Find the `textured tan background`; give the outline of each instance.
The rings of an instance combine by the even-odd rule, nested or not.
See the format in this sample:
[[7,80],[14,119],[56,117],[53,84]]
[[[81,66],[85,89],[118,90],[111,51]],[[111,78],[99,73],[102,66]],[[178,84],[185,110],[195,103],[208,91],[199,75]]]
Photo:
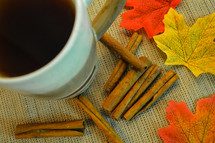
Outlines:
[[[160,77],[166,73],[170,69],[174,69],[181,79],[163,96],[150,108],[132,121],[130,122],[123,120],[117,122],[110,118],[106,112],[101,107],[102,103],[108,95],[103,89],[104,85],[115,65],[117,61],[118,57],[116,54],[108,49],[99,42],[97,44],[97,49],[99,69],[96,77],[86,94],[95,106],[102,114],[103,116],[126,143],[140,143],[144,142],[151,143],[161,142],[162,141],[157,132],[158,129],[168,126],[168,122],[165,117],[166,113],[165,109],[168,105],[169,100],[173,100],[177,102],[185,101],[193,113],[194,111],[195,113],[196,101],[202,98],[209,97],[215,92],[215,76],[210,74],[203,74],[196,78],[194,76],[188,69],[182,66],[165,66],[164,63],[167,56],[157,48],[155,43],[152,39],[148,39],[144,31],[140,31],[143,35],[143,41],[137,53],[137,56],[146,56],[150,59],[158,64],[162,67],[162,73]],[[0,142],[4,143],[13,142],[60,142],[95,143],[104,142],[106,138],[85,112],[81,109],[72,100],[50,101],[43,101],[25,97],[17,93],[4,89],[0,89]],[[52,122],[82,119],[82,118],[86,119],[86,131],[83,137],[48,138],[38,139],[34,139],[14,140],[14,129],[17,124],[29,123]],[[178,13],[183,14],[186,22],[190,26],[194,24],[197,19],[204,16],[215,12],[215,0],[183,0],[176,9]],[[124,45],[126,45],[133,32],[131,32],[119,27],[122,18],[119,16],[107,32],[118,40]],[[90,17],[93,18],[99,10],[105,0],[96,0],[88,9]],[[125,8],[122,12],[126,12]]]

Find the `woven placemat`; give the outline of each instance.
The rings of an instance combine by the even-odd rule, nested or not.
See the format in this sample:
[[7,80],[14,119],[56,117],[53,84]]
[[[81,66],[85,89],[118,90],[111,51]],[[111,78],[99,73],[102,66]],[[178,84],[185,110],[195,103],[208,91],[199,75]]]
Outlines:
[[[136,55],[139,57],[142,56],[146,56],[151,60],[161,66],[162,70],[160,77],[164,75],[169,69],[174,69],[180,78],[177,83],[172,86],[156,103],[143,113],[130,122],[124,120],[116,121],[109,117],[107,112],[102,109],[101,105],[108,95],[103,89],[103,87],[119,58],[117,54],[107,48],[99,42],[97,44],[98,66],[98,72],[95,79],[90,87],[86,92],[86,96],[90,99],[97,109],[119,135],[126,143],[140,143],[144,142],[151,143],[161,142],[162,141],[157,132],[161,128],[168,126],[168,122],[165,117],[166,115],[166,108],[170,100],[173,100],[177,102],[185,101],[192,112],[195,112],[196,104],[197,100],[211,96],[215,91],[215,76],[210,74],[203,74],[196,78],[185,66],[169,66],[163,65],[166,59],[166,55],[162,51],[157,48],[153,39],[149,39],[144,31],[140,31],[143,35],[143,41],[138,50]],[[89,143],[99,143],[103,142],[107,139],[100,130],[90,118],[75,102],[70,99],[66,100],[52,101],[44,101],[23,96],[15,92],[0,88],[0,142],[4,143],[15,142],[66,142]],[[36,123],[52,122],[74,120],[83,118],[86,120],[86,131],[84,137],[72,137],[50,138],[29,139],[15,140],[14,135],[14,129],[17,124]],[[204,16],[215,12],[215,0],[182,0],[176,9],[179,14],[183,14],[186,22],[191,27],[197,19]],[[119,16],[108,30],[108,33],[125,46],[129,40],[132,34],[132,32],[119,27],[121,20],[121,16]],[[96,0],[89,6],[88,10],[90,18],[93,19],[98,12],[105,1],[106,0]],[[121,14],[127,10],[123,9],[121,13]]]

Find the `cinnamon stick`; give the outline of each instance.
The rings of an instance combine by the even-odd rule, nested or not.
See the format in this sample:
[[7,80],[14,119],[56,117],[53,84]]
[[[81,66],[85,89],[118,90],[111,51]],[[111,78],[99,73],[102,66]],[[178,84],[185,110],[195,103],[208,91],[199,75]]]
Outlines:
[[110,94],[103,103],[102,105],[104,109],[111,112],[114,108],[118,105],[125,95],[130,89],[138,79],[147,69],[151,64],[151,61],[147,59],[147,58],[143,56],[144,57],[140,57],[140,59],[145,65],[143,69],[139,71],[140,70],[135,70],[134,68],[130,70],[127,74],[122,80]]
[[89,100],[83,95],[78,96],[80,97],[74,99],[74,100],[78,105],[82,107],[82,108],[92,119],[95,123],[103,132],[109,139],[111,141],[114,143],[123,143],[123,141],[122,140],[112,128],[99,113]]
[[[127,63],[122,59],[120,58],[118,62],[110,76],[104,87],[105,90],[109,92],[113,91],[112,90],[115,86],[119,80],[120,78],[123,74],[127,67]],[[142,36],[137,34],[135,31],[131,38],[129,42],[126,47],[128,50],[134,54],[139,46],[139,44],[140,44],[142,40]]]
[[129,51],[133,53],[134,55],[137,50],[139,46],[142,41],[143,38],[142,35],[138,35],[138,36],[134,44]]
[[114,133],[116,132],[112,129],[112,128],[101,115],[97,110],[86,96],[82,95],[81,94],[78,98],[85,106],[93,112],[93,114],[95,114],[98,119],[102,121],[102,122],[108,129],[109,130]]
[[127,49],[111,36],[109,34],[105,33],[100,40],[100,41],[106,45],[110,48],[112,49],[120,55],[122,59],[123,59],[128,63],[132,65],[138,69],[140,70],[145,67],[144,63],[140,62],[142,61],[140,60],[133,54]]
[[118,82],[125,71],[127,67],[127,65],[121,58],[116,65],[112,73],[111,74],[111,75],[105,85],[104,88],[107,92],[111,92],[116,85],[117,83]]
[[127,106],[125,111],[127,111],[140,97],[143,93],[148,87],[155,79],[160,73],[162,71],[160,70],[158,65],[156,65],[152,71],[144,82],[139,89],[130,102],[129,102],[128,106]]
[[148,92],[135,103],[124,115],[124,118],[129,121],[130,120],[136,115],[134,114],[137,114],[141,109],[148,102],[166,83],[168,81],[175,75],[175,72],[172,70],[171,70],[159,80]]
[[43,137],[56,137],[75,136],[83,136],[84,132],[84,120],[75,120],[77,121],[72,121],[53,123],[47,123],[31,124],[17,125],[15,131],[15,138],[18,139],[28,138]]
[[32,131],[20,134],[16,134],[15,137],[17,139],[32,138],[50,137],[64,137],[79,136],[83,136],[83,132],[82,131],[68,130],[40,130],[36,131]]
[[160,90],[156,93],[150,101],[151,102],[147,103],[147,105],[136,114],[133,118],[134,118],[138,115],[143,112],[150,107],[153,103],[157,101],[157,99],[161,97],[175,82],[179,79],[178,75],[174,75]]
[[130,90],[123,100],[119,103],[112,113],[112,117],[113,116],[115,120],[119,120],[120,116],[121,117],[125,110],[127,106],[130,102],[143,83],[154,68],[156,66],[155,63],[150,67],[149,67],[145,73],[141,76]]

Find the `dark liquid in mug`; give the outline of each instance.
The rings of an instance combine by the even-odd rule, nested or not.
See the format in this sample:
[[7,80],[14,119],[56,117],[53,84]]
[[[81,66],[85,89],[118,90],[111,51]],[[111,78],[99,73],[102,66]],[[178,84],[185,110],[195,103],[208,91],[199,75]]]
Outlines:
[[0,5],[0,75],[2,76],[13,77],[22,75],[27,74],[36,70],[47,64],[49,62],[60,52],[65,45],[72,31],[74,23],[75,13],[74,7],[71,0],[1,0]]

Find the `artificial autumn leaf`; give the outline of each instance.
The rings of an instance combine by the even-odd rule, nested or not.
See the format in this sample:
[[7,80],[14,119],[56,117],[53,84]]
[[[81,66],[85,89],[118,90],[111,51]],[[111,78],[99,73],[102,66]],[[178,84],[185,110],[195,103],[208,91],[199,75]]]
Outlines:
[[166,14],[164,20],[165,28],[165,32],[161,34],[153,37],[154,39],[160,49],[167,54],[167,59],[165,64],[170,65],[183,65],[190,69],[197,78],[201,73],[210,73],[215,74],[215,13],[208,15],[203,18],[199,18],[196,22],[192,27],[188,27],[185,22],[183,16],[178,14],[174,9],[170,9],[167,15]]
[[133,3],[134,0],[127,0],[125,6],[126,7],[132,7]]
[[126,6],[133,7],[133,9],[128,11],[123,14],[122,15],[122,19],[123,19],[120,25],[120,27],[123,27],[127,29],[127,30],[131,30],[131,29],[135,30],[135,31],[144,27],[147,34],[149,38],[151,38],[159,33],[164,32],[164,25],[162,21],[164,17],[164,15],[168,12],[171,7],[174,8],[182,1],[180,0],[128,0],[126,4]]
[[196,114],[192,113],[184,102],[177,103],[173,101],[170,101],[169,104],[168,108],[166,109],[167,113],[168,113],[166,117],[170,123],[171,125],[167,127],[163,128],[157,131],[165,143],[214,143],[215,141],[215,95],[214,95],[210,98],[202,99],[197,102]]

